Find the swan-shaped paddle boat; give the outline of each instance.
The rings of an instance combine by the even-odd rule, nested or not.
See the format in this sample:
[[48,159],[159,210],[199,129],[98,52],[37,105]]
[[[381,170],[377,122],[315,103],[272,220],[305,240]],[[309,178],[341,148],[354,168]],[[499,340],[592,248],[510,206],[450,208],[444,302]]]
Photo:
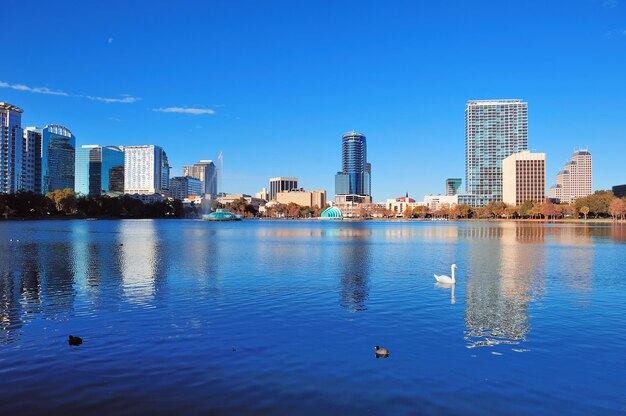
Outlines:
[[434,274],[434,276],[438,283],[447,284],[454,284],[456,283],[455,278],[455,270],[457,269],[457,265],[452,263],[451,268],[451,273],[452,277],[450,277],[446,275],[438,275]]

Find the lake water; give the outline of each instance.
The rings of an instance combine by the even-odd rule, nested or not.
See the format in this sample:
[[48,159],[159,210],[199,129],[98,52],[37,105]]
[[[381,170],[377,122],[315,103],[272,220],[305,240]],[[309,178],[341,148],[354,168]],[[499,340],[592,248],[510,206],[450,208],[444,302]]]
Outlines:
[[[521,224],[501,222],[386,222],[248,221],[225,223],[180,220],[0,222],[0,415],[59,414],[277,414],[607,414],[626,413],[626,228],[609,226]],[[435,286],[434,273],[450,274],[450,264],[458,264],[454,297],[451,288]],[[389,348],[390,358],[375,359],[374,345]],[[84,338],[81,347],[69,347],[67,340],[69,334]]]

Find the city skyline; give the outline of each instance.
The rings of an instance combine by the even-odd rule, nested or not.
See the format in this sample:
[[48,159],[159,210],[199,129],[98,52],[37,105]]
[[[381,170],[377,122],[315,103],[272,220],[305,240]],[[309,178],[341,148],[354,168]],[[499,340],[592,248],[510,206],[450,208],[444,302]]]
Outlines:
[[[182,174],[182,167],[201,159],[214,159],[221,149],[226,156],[224,191],[254,194],[274,176],[297,176],[304,188],[334,190],[334,174],[341,162],[336,135],[354,128],[368,136],[368,158],[375,167],[372,184],[374,201],[405,195],[444,193],[439,184],[448,177],[464,177],[462,110],[467,100],[518,97],[529,103],[529,151],[547,153],[547,176],[552,179],[576,148],[590,148],[594,155],[594,189],[607,189],[626,180],[625,176],[612,172],[626,148],[624,114],[626,90],[621,75],[626,71],[624,23],[626,5],[620,1],[613,8],[597,2],[568,2],[566,7],[531,2],[523,11],[492,2],[443,10],[443,5],[398,4],[381,10],[372,3],[354,3],[307,5],[254,5],[242,9],[222,4],[191,4],[184,14],[156,5],[147,16],[140,5],[128,5],[123,16],[103,7],[87,14],[81,6],[39,4],[35,6],[50,17],[22,34],[19,18],[6,23],[8,32],[21,33],[20,42],[4,45],[7,59],[0,73],[0,99],[25,109],[22,126],[57,124],[68,126],[77,138],[76,146],[98,143],[105,145],[143,145],[150,142],[167,149],[174,177]],[[35,50],[41,62],[51,61],[61,53],[77,65],[64,65],[62,70],[24,64]],[[69,32],[54,30],[56,17],[74,18],[78,30],[87,35],[78,39]],[[345,32],[342,22],[353,15],[365,23],[358,35]],[[6,11],[14,16],[27,15],[26,5],[11,3]],[[176,30],[164,30],[158,22],[167,12]],[[134,33],[132,22],[141,17],[146,33]],[[172,60],[163,61],[160,51],[174,45]],[[358,72],[341,63],[351,60],[360,63]],[[307,148],[293,147],[295,136]],[[198,28],[195,15],[208,23]],[[277,149],[285,149],[289,158],[278,154]],[[574,23],[585,18],[584,29]],[[428,17],[441,16],[436,25]],[[472,57],[480,51],[481,61]]]

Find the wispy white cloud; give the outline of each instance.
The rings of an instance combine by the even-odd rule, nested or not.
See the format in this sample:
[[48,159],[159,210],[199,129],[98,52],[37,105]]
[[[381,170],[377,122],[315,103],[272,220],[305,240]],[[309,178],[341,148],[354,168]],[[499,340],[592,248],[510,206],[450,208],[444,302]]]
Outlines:
[[11,84],[4,82],[0,81],[0,88],[8,88],[20,91],[25,91],[35,93],[53,95],[65,96],[69,96],[69,94],[65,92],[61,91],[57,91],[44,87],[36,87],[32,88],[22,84]]
[[31,87],[21,84],[9,84],[9,83],[0,81],[0,88],[5,88],[34,93],[41,94],[61,96],[82,98],[94,101],[98,101],[108,103],[133,103],[139,101],[140,98],[124,95],[120,98],[114,98],[95,96],[90,95],[72,94],[59,90],[53,90],[46,87]]
[[619,3],[618,2],[617,0],[605,0],[603,4],[604,7],[613,8],[617,7]]
[[126,95],[121,98],[109,98],[105,97],[93,96],[80,95],[77,97],[80,97],[95,101],[98,101],[108,103],[132,103],[136,102],[140,100],[140,98],[130,96]]
[[194,108],[182,107],[170,107],[166,108],[157,108],[152,110],[156,112],[173,113],[180,113],[196,115],[202,115],[206,114],[210,115],[215,114],[215,111],[212,109]]

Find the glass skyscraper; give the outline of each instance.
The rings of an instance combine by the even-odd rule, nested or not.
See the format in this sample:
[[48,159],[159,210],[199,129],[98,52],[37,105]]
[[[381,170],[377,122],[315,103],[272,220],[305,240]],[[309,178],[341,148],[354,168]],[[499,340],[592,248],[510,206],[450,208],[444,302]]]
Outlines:
[[509,156],[527,149],[527,142],[528,108],[527,103],[517,99],[505,100],[476,100],[468,101],[465,111],[466,179],[466,189],[468,194],[472,196],[476,206],[483,206],[492,201],[497,202],[502,201],[502,161]]
[[112,146],[84,145],[76,150],[75,185],[75,192],[82,195],[95,196],[110,192],[123,192],[123,184],[124,152],[117,147]]
[[75,138],[71,131],[65,127],[58,125],[48,125],[43,128],[31,127],[26,128],[26,131],[33,132],[38,135],[37,139],[41,141],[41,166],[40,170],[41,182],[41,189],[34,190],[43,194],[59,189],[74,189],[75,159]]
[[[343,135],[342,140],[342,171],[337,173],[335,179],[335,195],[350,195],[358,197],[371,197],[371,165],[367,161],[367,150],[366,137],[362,134],[352,131]],[[362,198],[356,198],[360,203]]]

